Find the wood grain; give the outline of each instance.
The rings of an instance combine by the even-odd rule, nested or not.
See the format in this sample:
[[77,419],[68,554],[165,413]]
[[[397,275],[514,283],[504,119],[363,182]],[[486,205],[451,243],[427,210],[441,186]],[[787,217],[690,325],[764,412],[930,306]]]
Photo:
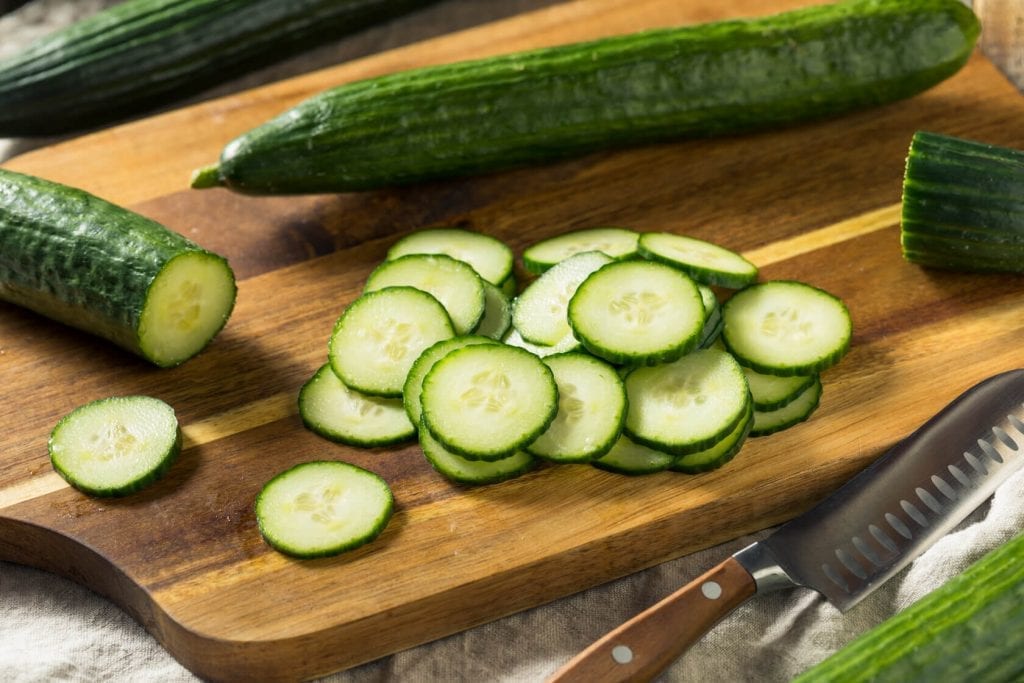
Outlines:
[[[95,134],[11,160],[7,166],[89,189],[133,208],[228,256],[241,279],[237,309],[223,333],[207,351],[177,369],[159,371],[97,340],[8,305],[0,305],[0,430],[0,557],[70,576],[122,605],[185,665],[208,680],[290,680],[317,676],[488,621],[787,519],[813,504],[966,388],[990,374],[1019,366],[1024,317],[1024,277],[926,272],[901,260],[897,224],[903,162],[911,134],[920,127],[1006,145],[1024,139],[1024,101],[980,53],[951,80],[912,100],[830,121],[754,135],[653,146],[479,178],[358,194],[260,199],[185,190],[190,169],[214,158],[225,140],[325,86],[395,69],[667,24],[758,14],[798,6],[799,0],[700,2],[596,0],[563,5]],[[535,239],[578,227],[608,224],[694,234],[742,251],[762,267],[762,277],[803,279],[843,297],[853,314],[855,335],[848,359],[824,376],[824,397],[815,419],[780,434],[749,441],[730,466],[709,474],[622,477],[585,466],[545,466],[517,480],[476,490],[452,485],[433,472],[416,446],[358,451],[329,443],[304,430],[294,408],[298,389],[323,361],[331,325],[393,241],[410,230],[438,223],[462,224],[505,239],[518,251]],[[186,449],[165,480],[133,497],[110,501],[90,500],[55,477],[46,459],[46,435],[61,415],[91,399],[128,392],[155,395],[176,407],[187,438]],[[396,495],[396,515],[378,541],[341,557],[302,563],[277,554],[261,542],[252,513],[253,498],[266,480],[291,464],[322,458],[345,459],[384,475]]]

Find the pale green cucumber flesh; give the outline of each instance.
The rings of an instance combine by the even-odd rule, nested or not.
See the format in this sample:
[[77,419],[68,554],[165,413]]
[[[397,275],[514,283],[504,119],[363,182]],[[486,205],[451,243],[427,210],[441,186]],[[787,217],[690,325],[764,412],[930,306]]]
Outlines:
[[612,262],[611,258],[599,252],[591,251],[573,255],[549,269],[524,289],[513,303],[513,326],[526,341],[541,345],[553,345],[559,343],[572,332],[567,316],[568,305],[580,284],[601,267]]
[[539,275],[566,259],[577,254],[592,251],[601,252],[613,259],[623,259],[636,254],[638,235],[635,231],[616,227],[604,227],[578,230],[551,237],[536,243],[523,251],[523,264],[527,272]]
[[534,344],[525,340],[516,329],[512,326],[502,341],[507,345],[523,349],[539,357],[544,358],[552,355],[579,350],[582,346],[577,338],[570,332],[555,344],[549,345]]
[[497,340],[502,339],[509,331],[511,327],[511,316],[512,306],[510,300],[500,288],[485,280],[483,284],[484,292],[484,312],[472,333]]
[[782,407],[771,411],[754,410],[754,422],[750,432],[750,437],[757,437],[769,435],[786,429],[806,420],[818,407],[822,391],[822,385],[820,379],[815,377],[813,382],[808,386],[793,400]]
[[435,363],[453,351],[469,345],[495,343],[491,338],[475,335],[453,337],[439,341],[424,350],[416,359],[410,369],[403,384],[402,399],[404,409],[411,423],[418,426],[421,421],[422,409],[420,401],[424,379]]
[[396,397],[400,396],[410,369],[421,353],[435,342],[455,336],[446,310],[433,296],[415,288],[403,286],[383,288],[363,295],[350,304],[337,321],[329,342],[328,357],[332,369],[346,385],[365,394]]
[[464,262],[473,267],[480,277],[494,285],[501,285],[512,273],[514,258],[511,249],[501,241],[488,235],[459,228],[430,228],[414,232],[396,242],[388,251],[387,260],[393,260],[409,254],[443,254]]
[[633,441],[626,435],[622,433],[609,452],[592,462],[595,467],[620,474],[633,475],[639,475],[650,474],[666,470],[671,466],[675,459],[673,455]]
[[348,388],[334,373],[329,364],[324,364],[301,388],[298,400],[299,414],[305,426],[315,433],[330,440],[350,445],[368,447],[391,445],[409,440],[414,437],[416,431],[405,410],[401,399],[369,396]]
[[376,474],[351,464],[338,461],[314,461],[300,464],[282,472],[266,483],[256,498],[255,513],[260,532],[269,545],[281,552],[299,558],[309,558],[330,556],[364,545],[378,536],[386,526],[392,514],[393,496],[386,482]]
[[517,477],[532,469],[536,464],[536,459],[528,452],[518,451],[507,457],[490,461],[467,459],[448,450],[430,434],[425,425],[421,425],[420,434],[420,445],[426,459],[435,470],[448,479],[461,484],[474,485],[492,484]]
[[138,491],[163,476],[180,453],[182,442],[181,432],[173,408],[158,399],[145,396],[127,396],[102,399],[81,406],[61,419],[51,433],[48,444],[49,455],[54,469],[72,486],[88,494],[99,496],[122,496]]
[[570,353],[550,356],[543,361],[552,371],[558,390],[558,412],[546,431],[525,448],[532,454],[560,463],[586,462],[600,457],[610,450],[620,435],[627,408],[624,385],[613,367],[600,360],[581,353]]
[[704,285],[713,285],[730,288],[741,288],[754,282],[758,275],[758,268],[739,254],[715,244],[694,238],[670,233],[645,233],[640,236],[637,249],[639,254],[646,259],[657,261],[681,269],[696,281]]
[[754,408],[761,411],[768,411],[783,407],[795,399],[809,386],[815,381],[816,375],[795,375],[787,376],[769,375],[744,367],[743,371],[746,377],[752,396]]
[[675,471],[691,474],[697,474],[720,468],[733,459],[740,451],[753,425],[753,410],[751,406],[744,417],[729,434],[707,448],[690,454],[678,457],[674,460],[670,468]]

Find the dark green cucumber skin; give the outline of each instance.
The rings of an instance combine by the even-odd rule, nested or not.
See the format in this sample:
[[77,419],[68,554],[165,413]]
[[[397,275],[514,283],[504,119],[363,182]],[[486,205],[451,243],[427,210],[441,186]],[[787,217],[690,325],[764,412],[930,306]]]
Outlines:
[[971,271],[1024,272],[1024,151],[1011,149],[919,130],[913,137],[908,154],[903,187],[901,229],[901,244],[906,260],[926,266]]
[[849,0],[753,20],[737,20],[651,31],[583,43],[409,71],[345,85],[320,94],[227,144],[216,167],[202,170],[193,180],[194,187],[224,186],[248,194],[292,194],[364,190],[474,174],[571,157],[599,150],[691,136],[708,136],[760,129],[830,116],[910,97],[951,76],[968,60],[980,30],[976,16],[958,0]]
[[1024,600],[1024,535],[1019,535],[985,555],[963,572],[901,612],[864,634],[828,659],[798,677],[795,683],[854,683],[858,682],[893,683],[972,680],[998,683],[1024,680],[1024,653],[1019,638]]
[[25,51],[0,63],[0,137],[54,135],[106,124],[198,92],[238,74],[278,61],[307,49],[437,1],[424,0],[128,0],[31,44]]
[[101,199],[85,191],[0,168],[0,299],[32,310],[47,317],[104,338],[154,363],[140,348],[139,321],[152,281],[173,257],[195,251],[223,260],[156,222]]

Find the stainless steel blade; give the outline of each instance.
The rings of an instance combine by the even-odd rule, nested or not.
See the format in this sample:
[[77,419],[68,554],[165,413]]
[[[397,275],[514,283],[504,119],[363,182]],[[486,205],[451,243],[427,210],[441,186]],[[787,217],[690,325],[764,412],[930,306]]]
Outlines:
[[844,612],[913,560],[985,502],[1002,482],[1024,465],[1024,369],[999,374],[974,386],[817,506],[779,528],[773,535],[736,553],[734,557],[755,577],[758,593],[796,585],[815,589]]

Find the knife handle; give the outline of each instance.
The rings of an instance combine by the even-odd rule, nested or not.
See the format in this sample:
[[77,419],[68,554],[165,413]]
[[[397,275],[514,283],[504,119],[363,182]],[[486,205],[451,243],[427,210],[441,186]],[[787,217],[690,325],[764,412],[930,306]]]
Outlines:
[[549,679],[547,683],[614,683],[652,680],[720,620],[754,594],[756,590],[755,580],[738,561],[731,557],[602,637],[567,663]]

